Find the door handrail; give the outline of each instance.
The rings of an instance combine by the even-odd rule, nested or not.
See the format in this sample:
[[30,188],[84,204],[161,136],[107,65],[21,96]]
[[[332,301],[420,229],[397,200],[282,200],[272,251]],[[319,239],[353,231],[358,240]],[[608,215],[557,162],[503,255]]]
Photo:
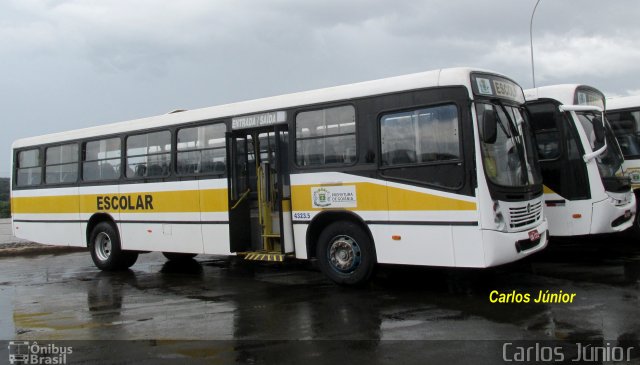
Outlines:
[[233,210],[247,197],[251,190],[248,188],[240,197],[236,203],[229,209],[232,210]]

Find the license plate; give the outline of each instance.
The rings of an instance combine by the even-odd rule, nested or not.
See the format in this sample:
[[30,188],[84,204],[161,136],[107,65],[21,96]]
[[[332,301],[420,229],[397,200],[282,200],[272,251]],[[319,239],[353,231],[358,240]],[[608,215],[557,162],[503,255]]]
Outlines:
[[631,212],[630,210],[626,210],[624,214],[624,217],[627,218],[631,217]]
[[533,230],[528,232],[529,239],[532,241],[536,241],[540,239],[540,234],[537,230]]

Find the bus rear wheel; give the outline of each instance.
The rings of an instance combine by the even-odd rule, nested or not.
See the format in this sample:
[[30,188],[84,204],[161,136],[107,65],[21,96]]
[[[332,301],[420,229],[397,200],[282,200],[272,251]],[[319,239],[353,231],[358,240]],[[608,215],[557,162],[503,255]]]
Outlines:
[[162,252],[162,253],[165,257],[166,258],[171,261],[184,261],[192,259],[198,255],[194,253],[184,253],[166,252]]
[[89,245],[89,249],[95,266],[104,271],[113,271],[127,269],[137,262],[138,252],[122,250],[119,235],[117,230],[110,222],[100,222],[94,228],[90,236]]
[[346,285],[359,285],[368,281],[373,273],[376,262],[376,257],[373,245],[368,235],[360,226],[355,223],[347,221],[339,221],[329,225],[321,232],[316,249],[316,256],[318,259],[319,265],[323,273],[336,283]]

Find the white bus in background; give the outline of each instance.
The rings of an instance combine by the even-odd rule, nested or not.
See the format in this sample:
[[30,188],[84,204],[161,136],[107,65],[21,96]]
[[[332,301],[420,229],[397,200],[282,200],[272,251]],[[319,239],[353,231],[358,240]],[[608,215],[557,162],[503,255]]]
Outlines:
[[13,145],[12,211],[14,234],[19,237],[47,244],[88,246],[96,266],[106,271],[131,267],[142,251],[162,251],[170,260],[202,254],[237,255],[253,260],[317,259],[323,272],[337,283],[356,284],[368,279],[377,263],[461,267],[488,267],[515,261],[546,247],[548,233],[542,207],[542,184],[529,128],[524,118],[524,96],[519,85],[501,74],[458,67],[230,104],[18,140]]
[[[635,96],[619,97],[607,99],[607,105],[606,112],[607,118],[616,136],[624,157],[623,167],[626,175],[630,178],[637,202],[640,194],[640,95]],[[640,221],[637,214],[633,228],[636,234],[640,236]]]
[[525,95],[538,150],[538,156],[543,176],[544,188],[545,214],[549,221],[550,236],[569,236],[619,232],[632,226],[636,207],[629,179],[623,175],[623,156],[612,130],[604,117],[605,101],[604,95],[597,89],[584,85],[564,84],[525,90]]

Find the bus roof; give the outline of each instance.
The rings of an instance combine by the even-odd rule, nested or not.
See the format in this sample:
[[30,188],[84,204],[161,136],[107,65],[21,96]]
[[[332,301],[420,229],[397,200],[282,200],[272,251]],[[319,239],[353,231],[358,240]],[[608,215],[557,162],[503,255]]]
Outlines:
[[558,101],[565,105],[574,105],[575,95],[577,89],[582,87],[597,90],[597,89],[586,85],[576,84],[559,84],[557,85],[552,85],[529,89],[524,90],[525,97],[526,101],[530,101],[537,100],[542,98],[553,99]]
[[607,99],[607,111],[622,109],[636,108],[640,108],[640,95],[633,95],[635,96],[617,97]]
[[424,88],[440,86],[467,86],[471,97],[470,72],[488,73],[503,76],[498,73],[480,69],[462,67],[442,69],[338,86],[288,94],[180,112],[109,124],[34,137],[25,138],[17,140],[13,143],[12,148],[20,148],[33,145],[46,144],[107,135],[111,135],[133,131],[222,118],[226,118],[268,111],[272,111],[299,106],[305,106],[340,100],[345,100],[374,95]]

